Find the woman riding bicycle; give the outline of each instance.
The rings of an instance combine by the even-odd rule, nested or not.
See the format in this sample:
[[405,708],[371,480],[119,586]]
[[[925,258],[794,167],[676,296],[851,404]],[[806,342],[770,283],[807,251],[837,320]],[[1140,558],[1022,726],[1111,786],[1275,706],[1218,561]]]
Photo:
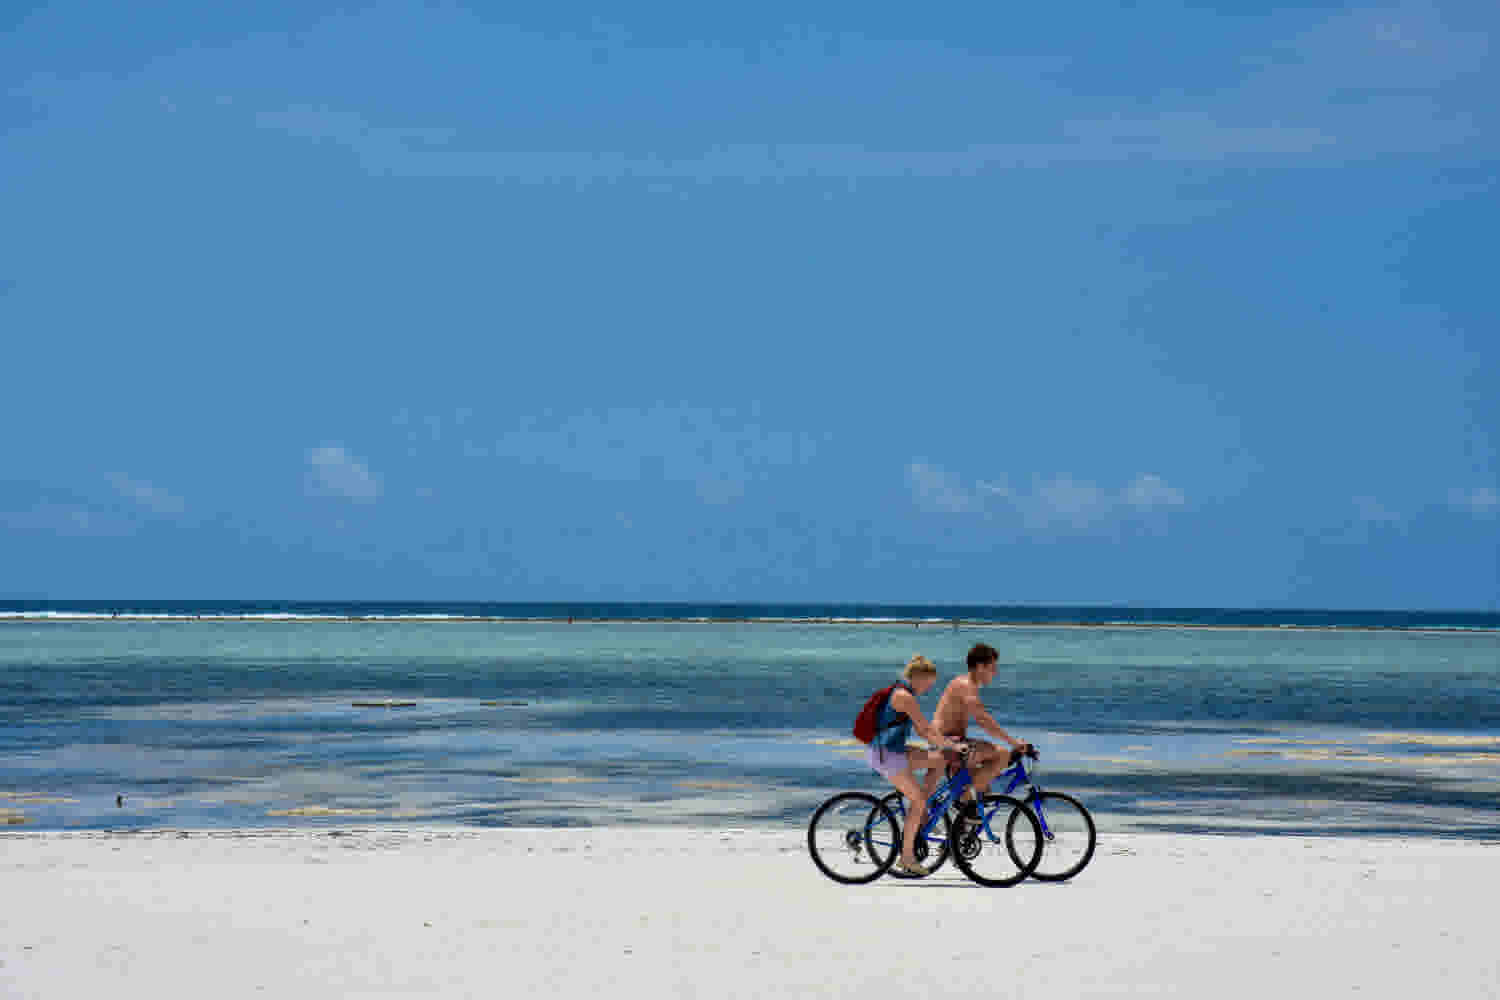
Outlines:
[[[903,679],[892,691],[877,719],[875,736],[865,755],[871,767],[894,785],[909,802],[898,866],[909,874],[923,876],[929,874],[915,858],[915,837],[925,818],[926,793],[914,775],[914,769],[932,769],[944,766],[943,749],[961,749],[963,745],[944,737],[921,711],[916,697],[931,689],[937,679],[937,669],[925,656],[915,655],[903,670]],[[924,750],[907,746],[913,728],[931,744],[932,749]]]

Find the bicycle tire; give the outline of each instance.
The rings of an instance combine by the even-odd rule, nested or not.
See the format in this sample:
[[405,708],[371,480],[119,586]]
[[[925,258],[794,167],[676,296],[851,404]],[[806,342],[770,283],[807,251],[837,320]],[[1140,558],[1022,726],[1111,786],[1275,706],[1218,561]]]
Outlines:
[[[1029,877],[1042,881],[1061,882],[1074,877],[1086,867],[1093,857],[1097,843],[1097,831],[1090,813],[1078,800],[1067,794],[1058,792],[1041,792],[1027,798],[1028,805],[1040,801],[1040,811],[1048,826],[1048,832],[1044,836],[1042,858]],[[1050,868],[1047,864],[1049,850],[1072,863],[1061,869]],[[1066,843],[1079,848],[1077,853],[1063,853],[1058,850]],[[1007,823],[1007,846],[1010,847],[1012,821]],[[1012,860],[1019,865],[1018,852],[1012,851]]]
[[[1031,810],[1022,801],[1006,795],[989,794],[984,797],[977,820],[970,814],[960,813],[958,821],[952,824],[950,839],[950,853],[955,863],[971,881],[989,887],[1008,887],[1016,885],[1031,875],[1040,861],[1043,851],[1043,839],[1040,826]],[[1029,823],[1029,831],[1033,836],[1033,848],[1028,859],[1019,859],[1012,822],[1023,816]],[[980,870],[981,859],[996,857],[1003,851],[1011,871],[998,876]]]
[[[864,884],[875,880],[889,870],[899,856],[901,827],[893,814],[873,795],[860,792],[846,792],[832,797],[820,805],[809,821],[807,839],[809,853],[816,867],[829,878],[843,884]],[[854,875],[835,864],[846,851],[850,856],[850,867],[859,871]]]
[[[941,841],[937,842],[932,841],[931,837],[919,839],[914,844],[914,853],[918,862],[924,866],[930,875],[939,869],[946,861],[950,852],[951,824],[949,817],[945,814],[942,818],[943,835]],[[906,821],[905,798],[899,791],[893,791],[882,797],[881,801],[892,813],[900,823],[903,835]],[[919,879],[924,876],[911,875],[898,867],[892,867],[889,872],[892,877],[902,879]],[[937,845],[935,859],[929,865],[927,858],[935,842]]]

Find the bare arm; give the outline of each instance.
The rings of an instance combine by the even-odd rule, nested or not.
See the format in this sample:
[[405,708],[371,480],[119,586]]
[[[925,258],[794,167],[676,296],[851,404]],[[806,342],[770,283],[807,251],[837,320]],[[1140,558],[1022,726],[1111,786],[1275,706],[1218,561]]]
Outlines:
[[972,716],[975,722],[985,731],[997,739],[1002,740],[1013,749],[1025,746],[1023,742],[1012,738],[999,724],[976,697],[974,698]]
[[923,714],[915,697],[903,689],[898,689],[891,694],[891,704],[894,709],[909,716],[916,731],[931,744],[934,749],[957,748],[956,744],[946,738]]

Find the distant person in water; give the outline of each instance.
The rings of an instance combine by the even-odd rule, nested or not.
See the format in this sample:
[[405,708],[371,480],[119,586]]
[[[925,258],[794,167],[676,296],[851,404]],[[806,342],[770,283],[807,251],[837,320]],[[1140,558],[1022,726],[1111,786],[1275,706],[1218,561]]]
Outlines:
[[[943,749],[960,749],[959,745],[945,739],[921,711],[916,697],[931,689],[937,678],[937,668],[925,657],[917,654],[905,666],[902,680],[892,691],[877,719],[875,737],[866,752],[866,758],[871,767],[898,789],[908,802],[901,854],[896,864],[909,874],[924,876],[928,874],[915,857],[915,836],[925,817],[926,794],[914,775],[914,769],[930,769],[929,776],[937,775],[944,762]],[[928,741],[933,749],[925,750],[907,746],[913,728]]]
[[934,717],[934,723],[945,741],[967,741],[971,748],[969,761],[973,782],[973,793],[976,799],[984,795],[991,781],[1008,765],[1010,753],[987,740],[968,740],[967,729],[971,721],[986,733],[1007,745],[1010,750],[1029,750],[1031,745],[1010,736],[983,705],[979,690],[993,681],[997,672],[998,652],[988,644],[980,643],[972,647],[966,656],[967,672],[948,683],[941,696]]

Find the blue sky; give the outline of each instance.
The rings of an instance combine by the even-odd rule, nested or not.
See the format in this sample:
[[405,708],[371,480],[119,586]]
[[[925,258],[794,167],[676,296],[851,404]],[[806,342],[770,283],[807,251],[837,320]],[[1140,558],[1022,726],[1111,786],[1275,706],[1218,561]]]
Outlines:
[[831,4],[468,7],[439,3],[323,6],[302,2],[222,10],[199,4],[12,4],[0,24],[0,410],[7,432],[0,486],[0,596],[1057,602],[1500,609],[1500,344],[1492,245],[1500,225],[1494,4],[1203,8],[1146,3],[1100,9]]

